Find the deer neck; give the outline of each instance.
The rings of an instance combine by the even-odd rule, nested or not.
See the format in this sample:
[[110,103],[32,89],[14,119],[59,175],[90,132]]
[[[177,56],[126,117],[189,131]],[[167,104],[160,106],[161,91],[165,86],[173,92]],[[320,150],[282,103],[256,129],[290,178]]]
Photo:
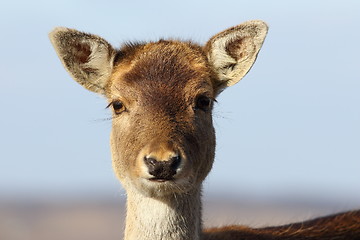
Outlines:
[[127,212],[125,234],[125,240],[194,240],[199,240],[202,227],[201,224],[201,187],[189,193],[176,194],[159,199],[147,197],[136,191],[127,191]]

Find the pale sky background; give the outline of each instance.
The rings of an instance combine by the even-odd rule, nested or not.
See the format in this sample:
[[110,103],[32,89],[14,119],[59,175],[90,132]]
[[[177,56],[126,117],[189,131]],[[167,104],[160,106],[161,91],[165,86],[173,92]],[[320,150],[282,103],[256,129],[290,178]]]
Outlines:
[[0,74],[0,195],[18,194],[26,196],[90,193],[99,194],[121,194],[122,190],[112,171],[109,149],[110,113],[105,107],[107,103],[102,97],[87,91],[73,81],[63,68],[46,35],[56,26],[65,26],[100,35],[115,46],[129,40],[155,40],[161,37],[175,37],[204,43],[213,35],[227,28],[252,19],[262,19],[270,25],[269,34],[254,66],[248,75],[238,84],[222,93],[214,112],[214,120],[218,138],[217,155],[213,170],[204,185],[205,193],[220,193],[232,191],[240,196],[252,195],[265,196],[309,196],[338,198],[346,204],[350,201],[360,202],[360,1],[356,0],[330,1],[297,0],[269,1],[232,1],[228,0],[208,1],[99,1],[89,0],[42,1],[38,0],[22,1],[3,1],[0,5]]

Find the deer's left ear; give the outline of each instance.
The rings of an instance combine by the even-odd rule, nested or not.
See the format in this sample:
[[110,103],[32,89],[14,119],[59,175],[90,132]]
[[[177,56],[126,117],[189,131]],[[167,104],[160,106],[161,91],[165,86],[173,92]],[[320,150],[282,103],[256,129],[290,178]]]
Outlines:
[[205,50],[209,61],[213,69],[217,76],[216,91],[218,93],[225,88],[233,85],[240,81],[247,73],[255,62],[258,53],[265,39],[269,27],[262,21],[257,20],[255,21],[249,21],[226,30],[212,37],[205,46]]

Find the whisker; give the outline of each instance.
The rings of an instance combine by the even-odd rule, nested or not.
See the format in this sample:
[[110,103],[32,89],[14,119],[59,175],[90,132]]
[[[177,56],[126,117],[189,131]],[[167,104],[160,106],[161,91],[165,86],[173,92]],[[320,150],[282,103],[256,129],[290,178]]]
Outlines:
[[213,115],[213,117],[224,119],[229,120],[233,120],[232,118],[225,116],[228,115],[229,115],[233,112],[226,112],[214,111],[212,115]]
[[112,117],[107,117],[109,118],[104,118],[92,120],[95,122],[103,122],[110,121],[114,118]]

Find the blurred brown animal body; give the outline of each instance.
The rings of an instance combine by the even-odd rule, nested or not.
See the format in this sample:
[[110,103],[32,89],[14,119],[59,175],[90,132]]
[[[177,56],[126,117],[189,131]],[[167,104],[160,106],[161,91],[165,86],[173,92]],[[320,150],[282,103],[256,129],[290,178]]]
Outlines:
[[73,78],[88,90],[105,95],[113,112],[111,143],[112,160],[115,172],[127,192],[127,210],[125,240],[141,239],[186,240],[210,239],[360,239],[360,212],[351,212],[286,226],[257,229],[235,226],[203,230],[201,216],[201,193],[202,183],[212,167],[215,151],[215,133],[212,121],[212,110],[215,99],[222,90],[240,81],[250,69],[255,61],[267,33],[267,25],[261,21],[250,21],[224,31],[211,38],[204,47],[193,43],[173,40],[161,40],[156,42],[128,44],[117,50],[100,37],[65,28],[57,28],[50,34],[50,38],[62,62]]

